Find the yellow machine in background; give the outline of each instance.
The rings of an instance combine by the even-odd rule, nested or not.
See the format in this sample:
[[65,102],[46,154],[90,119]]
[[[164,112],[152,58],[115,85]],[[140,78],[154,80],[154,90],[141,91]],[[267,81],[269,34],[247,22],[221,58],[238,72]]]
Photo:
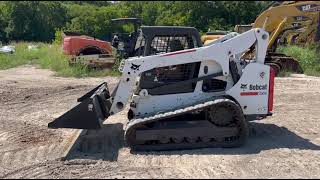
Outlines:
[[276,49],[279,44],[287,45],[289,44],[294,45],[292,44],[303,46],[318,43],[319,39],[320,26],[319,22],[320,2],[316,1],[285,1],[283,2],[275,2],[266,10],[259,15],[253,24],[253,28],[259,27],[263,28],[270,33],[270,37],[268,45],[268,53],[266,62],[273,66],[277,71],[286,70],[301,73],[302,69],[299,64],[297,60],[292,57],[284,55],[285,54],[275,53]]
[[[279,53],[275,53],[276,49],[279,44],[287,45],[288,44],[292,45],[294,44],[303,46],[318,43],[320,36],[320,24],[319,19],[320,5],[320,1],[273,1],[256,19],[254,23],[247,25],[236,25],[234,30],[239,33],[243,33],[253,28],[264,28],[270,35],[268,46],[268,53],[266,58],[266,62],[273,66],[278,73],[282,69],[300,73],[302,73],[302,69],[299,65],[298,61],[291,57]],[[210,36],[204,35],[203,40],[203,44],[207,44],[223,36],[223,34],[210,39]]]
[[[285,1],[280,3],[276,2],[270,7],[259,15],[253,24],[253,29],[258,27],[263,28],[270,33],[270,38],[268,46],[269,49],[275,49],[279,43],[278,40],[282,38],[287,38],[288,42],[295,42],[300,45],[305,45],[305,43],[310,44],[319,41],[319,29],[320,25],[319,23],[320,1]],[[295,36],[291,35],[295,33]],[[287,37],[283,35],[288,35]],[[304,27],[304,31],[302,30]],[[289,33],[285,32],[289,31]]]
[[227,31],[218,31],[210,32],[210,31],[205,34],[206,35],[201,36],[201,41],[202,41],[204,45],[206,45],[224,36],[229,32]]

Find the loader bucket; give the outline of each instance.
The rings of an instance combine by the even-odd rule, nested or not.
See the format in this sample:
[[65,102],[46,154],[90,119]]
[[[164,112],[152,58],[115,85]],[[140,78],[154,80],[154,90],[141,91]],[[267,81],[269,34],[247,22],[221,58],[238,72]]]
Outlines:
[[93,89],[80,98],[78,100],[79,104],[64,114],[48,124],[48,127],[53,129],[60,128],[85,129],[99,129],[102,123],[109,115],[109,111],[111,104],[109,101],[110,96],[108,88],[106,83],[102,83],[102,84]]

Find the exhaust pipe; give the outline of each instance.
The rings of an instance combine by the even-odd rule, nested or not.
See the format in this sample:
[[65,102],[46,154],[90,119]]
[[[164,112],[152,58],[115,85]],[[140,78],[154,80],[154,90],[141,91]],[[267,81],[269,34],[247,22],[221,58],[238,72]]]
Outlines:
[[101,125],[105,119],[109,117],[109,112],[111,105],[110,99],[110,95],[107,84],[108,83],[104,82],[87,93],[83,96],[78,99],[79,104],[64,114],[48,124],[48,128],[54,129],[61,128],[84,129],[97,129],[101,128]]

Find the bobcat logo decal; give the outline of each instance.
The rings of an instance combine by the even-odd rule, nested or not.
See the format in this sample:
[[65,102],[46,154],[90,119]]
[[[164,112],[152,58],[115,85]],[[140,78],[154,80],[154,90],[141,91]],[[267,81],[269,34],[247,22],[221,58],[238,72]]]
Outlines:
[[240,88],[244,90],[247,89],[247,84],[241,84],[241,87]]
[[139,70],[139,67],[142,65],[137,65],[132,63],[131,67],[129,67],[133,70]]

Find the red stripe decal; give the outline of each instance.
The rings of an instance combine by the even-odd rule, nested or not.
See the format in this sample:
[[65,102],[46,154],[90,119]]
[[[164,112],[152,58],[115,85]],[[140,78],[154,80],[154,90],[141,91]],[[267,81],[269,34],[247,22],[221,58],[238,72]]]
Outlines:
[[273,111],[273,107],[274,93],[274,86],[275,72],[273,68],[271,66],[270,69],[269,84],[269,90],[268,105],[268,112],[272,112]]
[[190,49],[192,50],[180,51],[172,53],[170,53],[160,56],[163,57],[170,56],[180,54],[192,52],[196,51],[196,49]]
[[241,91],[240,96],[257,96],[258,94],[258,92],[242,92]]

